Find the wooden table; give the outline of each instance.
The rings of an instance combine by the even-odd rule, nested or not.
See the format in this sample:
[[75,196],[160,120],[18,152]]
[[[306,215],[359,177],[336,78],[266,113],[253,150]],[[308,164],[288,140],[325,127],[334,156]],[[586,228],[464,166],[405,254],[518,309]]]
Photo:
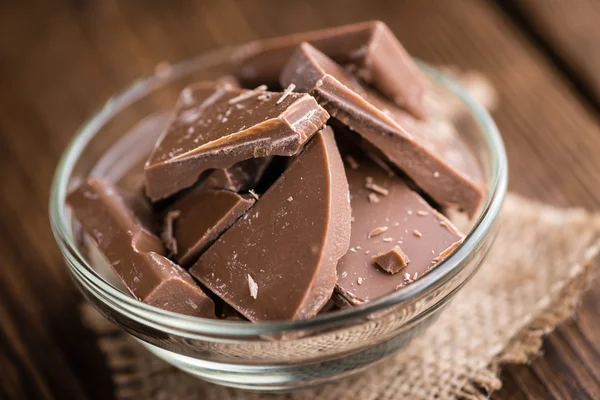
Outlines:
[[[589,0],[536,0],[496,2],[483,0],[347,0],[271,1],[239,0],[202,1],[114,0],[35,0],[0,2],[0,398],[85,399],[113,399],[110,379],[92,334],[81,325],[76,308],[81,300],[69,278],[49,228],[47,213],[48,189],[57,159],[79,125],[112,94],[140,76],[151,74],[159,61],[174,61],[220,46],[258,38],[369,19],[381,19],[388,23],[412,54],[433,63],[447,63],[485,72],[499,89],[502,105],[495,116],[506,143],[510,165],[510,189],[560,206],[582,206],[596,210],[600,202],[600,129],[598,125],[600,106],[600,3]],[[507,366],[503,373],[504,387],[494,398],[541,398],[600,399],[600,288],[595,283],[575,317],[561,325],[545,342],[542,356],[528,366]]]

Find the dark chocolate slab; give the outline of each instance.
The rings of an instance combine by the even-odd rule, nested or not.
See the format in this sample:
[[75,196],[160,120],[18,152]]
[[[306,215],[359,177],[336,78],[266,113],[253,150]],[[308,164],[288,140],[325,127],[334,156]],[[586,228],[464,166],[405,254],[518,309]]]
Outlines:
[[359,134],[408,175],[422,189],[442,206],[457,208],[468,212],[471,216],[475,214],[483,197],[482,188],[463,173],[455,168],[427,147],[429,143],[401,126],[395,116],[398,107],[362,84],[350,74],[321,52],[307,43],[303,43],[283,70],[281,76],[282,85],[296,84],[296,90],[310,92],[332,116]]
[[217,295],[251,321],[300,319],[313,317],[324,306],[331,296],[336,282],[336,265],[339,258],[347,252],[350,235],[350,209],[348,187],[343,165],[331,129],[325,128],[314,136],[303,151],[251,209],[214,243],[190,269],[190,273]]
[[68,195],[67,202],[82,228],[134,297],[150,305],[167,310],[193,316],[214,318],[214,304],[187,272],[164,256],[165,250],[161,240],[149,231],[128,207],[119,192],[108,182],[91,177]]
[[158,141],[154,150],[146,164],[144,173],[147,195],[154,201],[160,200],[194,184],[205,170],[216,168],[227,168],[243,160],[274,155],[292,155],[298,152],[309,138],[324,125],[329,116],[316,102],[314,98],[306,94],[296,93],[273,93],[258,89],[253,91],[244,90],[222,82],[201,82],[183,90],[178,103],[175,117],[168,129]]
[[[186,266],[196,260],[199,255],[254,204],[254,198],[247,196],[241,196],[234,192],[227,190],[204,189],[200,187],[196,187],[169,206],[165,218],[165,227],[162,233],[167,242],[174,240],[176,247],[175,258],[181,266]],[[177,216],[174,218],[168,218],[173,215]]]
[[[350,248],[347,254],[341,258],[337,266],[338,280],[336,292],[345,303],[354,305],[379,298],[416,279],[428,272],[439,261],[450,253],[462,240],[462,236],[445,217],[432,208],[422,197],[409,188],[401,178],[390,175],[365,156],[358,153],[352,153],[353,164],[347,163],[346,171],[350,188],[353,221]],[[389,272],[382,269],[378,261],[384,262],[380,255],[393,251],[395,247],[399,247],[402,253],[400,257],[406,261],[406,266],[393,265]],[[377,201],[372,201],[373,195],[377,196]]]
[[280,72],[301,42],[308,42],[340,64],[350,64],[361,78],[372,85],[399,105],[405,108],[418,118],[423,118],[425,114],[422,102],[425,89],[425,80],[412,59],[388,27],[382,21],[370,21],[355,24],[256,41],[242,47],[234,56],[239,65],[237,75],[243,83],[253,85],[277,83]]

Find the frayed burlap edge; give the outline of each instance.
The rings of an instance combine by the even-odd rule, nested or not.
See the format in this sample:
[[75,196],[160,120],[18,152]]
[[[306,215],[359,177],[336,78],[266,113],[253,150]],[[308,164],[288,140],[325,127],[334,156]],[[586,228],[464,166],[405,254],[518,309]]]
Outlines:
[[544,337],[553,332],[560,323],[573,316],[583,295],[597,275],[594,261],[590,261],[598,252],[600,246],[597,245],[590,249],[588,262],[581,266],[574,267],[569,280],[557,283],[548,295],[539,301],[536,308],[526,317],[531,320],[510,339],[506,346],[498,353],[486,368],[479,371],[462,387],[456,397],[471,400],[479,400],[488,399],[493,392],[501,389],[502,383],[500,376],[502,366],[513,364],[527,364],[540,355]]

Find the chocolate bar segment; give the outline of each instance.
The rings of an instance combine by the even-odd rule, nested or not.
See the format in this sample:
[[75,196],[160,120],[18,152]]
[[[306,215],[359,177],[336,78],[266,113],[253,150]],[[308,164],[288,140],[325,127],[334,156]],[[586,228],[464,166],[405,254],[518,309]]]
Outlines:
[[[347,305],[356,305],[382,297],[417,279],[425,274],[462,242],[462,236],[445,217],[437,212],[399,177],[391,176],[360,152],[351,153],[359,167],[353,168],[347,163],[346,172],[350,188],[353,221],[350,248],[347,254],[340,259],[337,268],[338,280],[336,288],[337,298]],[[374,192],[380,201],[372,202],[368,199]],[[401,249],[396,256],[392,257],[396,248]],[[383,189],[377,191],[373,187]]]
[[350,209],[348,187],[343,165],[331,129],[325,128],[313,137],[304,150],[249,211],[228,230],[208,249],[190,269],[190,273],[217,295],[251,321],[298,319],[311,318],[325,305],[331,296],[336,282],[336,263],[347,252],[350,235]]
[[205,170],[216,168],[227,168],[243,160],[274,155],[292,155],[298,152],[306,141],[324,125],[329,116],[310,95],[298,93],[280,93],[266,92],[261,88],[251,91],[236,88],[226,82],[201,82],[182,91],[178,104],[175,117],[168,129],[158,141],[154,150],[146,164],[144,173],[147,195],[154,201],[160,200],[194,184]]
[[422,121],[416,119],[406,112],[397,108],[389,109],[389,116],[393,118],[396,122],[408,132],[428,151],[436,155],[454,170],[475,184],[481,187],[483,184],[483,171],[473,152],[461,137],[451,121],[442,119],[433,119]]
[[331,115],[364,138],[401,169],[422,189],[442,206],[458,208],[468,212],[471,216],[475,214],[483,197],[483,192],[481,187],[429,149],[424,141],[402,127],[394,117],[396,106],[362,84],[328,57],[308,43],[303,43],[281,73],[281,81],[283,85],[295,84],[297,90],[311,93]]
[[163,233],[165,243],[171,243],[171,249],[179,265],[186,266],[196,260],[199,255],[254,204],[254,199],[247,196],[241,196],[229,190],[204,189],[196,186],[191,192],[185,194],[168,208],[165,217],[165,223]]
[[400,106],[405,108],[418,118],[424,118],[423,97],[425,90],[425,79],[412,59],[388,27],[382,21],[370,21],[338,27],[296,34],[252,42],[242,47],[234,57],[239,64],[237,75],[242,82],[248,85],[271,84],[276,83],[281,71],[298,46],[303,42],[308,42],[334,60],[342,65],[349,64],[363,80],[371,84]]
[[162,255],[165,251],[161,240],[149,231],[134,214],[114,187],[102,179],[91,177],[68,195],[67,202],[82,228],[134,297],[152,306],[183,314],[201,317],[214,318],[214,303],[202,290],[187,272]]

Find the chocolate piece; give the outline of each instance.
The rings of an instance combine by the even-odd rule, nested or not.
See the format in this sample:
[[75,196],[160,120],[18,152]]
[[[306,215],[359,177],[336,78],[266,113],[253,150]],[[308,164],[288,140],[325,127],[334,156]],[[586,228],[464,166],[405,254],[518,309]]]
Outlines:
[[108,183],[98,178],[90,178],[67,196],[67,202],[85,232],[93,241],[101,253],[135,298],[153,306],[178,313],[201,317],[214,318],[214,303],[201,289],[187,272],[163,256],[164,248],[161,240],[150,232],[127,206],[120,194]]
[[[337,266],[338,280],[336,291],[346,304],[354,305],[379,298],[414,280],[428,272],[439,261],[448,255],[462,240],[462,235],[457,232],[449,221],[435,210],[415,192],[409,188],[403,180],[396,176],[391,177],[383,170],[365,156],[357,152],[352,154],[360,166],[355,169],[348,165],[346,172],[350,187],[353,220],[350,249],[346,255],[340,259]],[[368,201],[370,190],[364,186],[367,180],[383,187],[390,193],[386,196],[381,196],[379,203],[373,204]],[[393,265],[387,262],[393,257],[397,258]]]
[[237,75],[246,84],[254,85],[276,83],[280,72],[301,42],[308,42],[340,64],[350,64],[360,77],[420,119],[425,116],[422,101],[425,90],[425,79],[412,59],[388,27],[382,21],[370,21],[338,27],[296,34],[252,42],[242,47],[234,56],[240,64]]
[[332,116],[358,133],[401,169],[437,202],[444,206],[455,206],[474,215],[483,197],[483,192],[479,186],[427,148],[421,137],[414,136],[402,127],[394,117],[397,107],[360,83],[329,58],[308,43],[303,43],[283,70],[281,76],[281,84],[286,85],[292,83],[296,84],[297,90],[308,92],[314,96]]
[[469,146],[461,138],[453,124],[449,121],[434,119],[426,121],[421,121],[417,120],[404,111],[396,108],[390,114],[397,123],[404,128],[429,151],[435,154],[447,164],[471,181],[479,185],[483,185],[483,173],[480,165]]
[[[172,226],[172,236],[179,251],[174,253],[179,264],[185,266],[195,261],[197,257],[254,204],[254,199],[247,196],[243,197],[231,191],[225,190],[204,189],[200,186],[195,188],[190,192],[185,194],[175,202],[169,206],[166,218],[173,213],[177,213],[177,217]],[[168,238],[168,233],[165,229],[166,243],[172,242]]]
[[240,162],[228,168],[222,169],[217,169],[211,172],[203,181],[198,184],[202,190],[209,189],[223,189],[235,192],[244,192],[254,188],[261,179],[267,168],[272,161],[272,157],[262,157],[260,158],[254,158]]
[[213,244],[190,269],[190,273],[226,302],[251,321],[278,320],[311,318],[322,308],[331,296],[336,280],[336,265],[339,258],[347,251],[350,234],[350,209],[348,187],[343,165],[331,129],[327,127],[314,136],[305,149],[253,207]]
[[222,82],[202,82],[182,90],[174,119],[169,128],[159,140],[145,167],[145,179],[147,195],[154,201],[170,196],[180,190],[193,185],[203,171],[213,168],[226,168],[246,159],[276,155],[292,155],[298,152],[306,141],[323,126],[329,116],[316,102],[314,98],[306,94],[290,93],[282,102],[277,103],[282,94],[262,90],[246,91]]
[[[387,250],[375,256],[373,256],[373,260],[378,264],[380,268],[387,272],[391,274],[395,274],[407,266],[410,261],[407,255],[403,252],[399,246],[394,246],[391,250]],[[394,240],[385,240],[383,241],[390,242]]]

